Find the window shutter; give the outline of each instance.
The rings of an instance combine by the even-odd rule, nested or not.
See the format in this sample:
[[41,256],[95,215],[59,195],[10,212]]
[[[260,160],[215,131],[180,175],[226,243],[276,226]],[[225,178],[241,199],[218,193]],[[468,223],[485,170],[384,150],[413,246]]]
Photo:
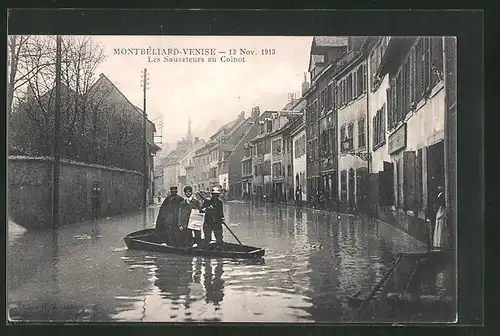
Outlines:
[[404,87],[404,80],[403,76],[404,72],[402,68],[402,71],[399,72],[398,81],[398,122],[402,120],[403,119],[404,99],[404,91],[403,93]]
[[347,80],[347,103],[349,103],[352,99],[352,73],[348,75]]
[[384,104],[381,111],[381,121],[380,126],[381,124],[380,130],[381,128],[381,137],[380,141],[384,141],[385,139],[386,126],[385,122],[386,124],[385,118],[386,120],[385,114],[386,116],[386,107]]
[[391,87],[391,109],[392,127],[393,127],[396,125],[397,121],[397,117],[396,110],[397,112],[397,108],[396,85],[396,78],[393,79],[393,84]]
[[372,145],[373,147],[377,145],[377,125],[376,118],[377,116],[375,115],[372,120],[372,126],[373,130],[372,135],[373,133],[372,140]]
[[431,40],[432,41],[431,46],[431,58],[432,56],[431,70],[432,86],[436,84],[440,78],[437,77],[439,73],[440,77],[443,72],[443,37],[432,37]]
[[367,88],[366,78],[367,72],[367,68],[365,64],[363,64],[362,67],[362,72],[363,70],[362,77],[362,81],[360,82],[364,83],[362,85],[363,92],[366,92]]
[[424,77],[425,79],[424,92],[429,89],[431,85],[430,76],[431,71],[430,70],[430,56],[431,58],[430,51],[430,37],[429,39],[428,37],[424,39],[425,43],[424,42],[425,50],[424,48],[425,53],[424,58]]
[[415,81],[416,77],[415,60],[415,48],[412,48],[409,59],[409,77],[410,75],[409,83],[409,100],[410,104],[416,103],[415,102]]
[[407,115],[409,111],[410,101],[410,63],[408,58],[404,66],[404,84],[405,82],[404,91],[404,107],[403,116]]
[[416,99],[417,103],[420,99],[422,99],[425,89],[425,62],[424,57],[425,59],[424,46],[424,38],[420,38],[417,45],[417,60],[418,83],[417,88],[418,90]]
[[355,72],[353,72],[353,86],[352,84],[353,90],[353,98],[357,98],[359,94],[358,87],[358,78],[357,74],[359,73],[359,67],[358,70]]

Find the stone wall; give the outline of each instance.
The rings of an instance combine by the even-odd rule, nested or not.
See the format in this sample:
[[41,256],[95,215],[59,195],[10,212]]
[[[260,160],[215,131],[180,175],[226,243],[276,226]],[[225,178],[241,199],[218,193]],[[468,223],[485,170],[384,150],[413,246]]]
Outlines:
[[[115,215],[139,210],[142,203],[142,175],[137,172],[124,170],[116,168],[85,164],[77,162],[62,160],[60,167],[60,217],[61,225],[78,223],[91,217],[92,185],[93,181],[99,181],[101,186],[100,211],[97,215],[101,217]],[[52,210],[53,162],[51,158],[43,157],[9,157],[8,164],[8,205],[9,217],[20,225],[28,229],[34,229],[50,227],[52,220]]]

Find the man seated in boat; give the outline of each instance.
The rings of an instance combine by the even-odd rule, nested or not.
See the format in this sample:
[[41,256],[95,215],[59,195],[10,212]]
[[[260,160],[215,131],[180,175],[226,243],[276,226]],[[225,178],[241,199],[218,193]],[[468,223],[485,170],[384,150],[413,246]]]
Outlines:
[[[203,215],[201,211],[201,202],[193,196],[193,190],[191,186],[186,186],[183,190],[185,195],[184,199],[180,206],[179,227],[181,229],[183,246],[189,247],[194,246],[198,246],[201,242],[201,232],[203,225]],[[193,246],[193,238],[195,243]]]
[[224,221],[223,202],[219,199],[220,193],[220,189],[217,187],[213,187],[211,193],[211,198],[204,201],[201,207],[205,212],[205,215],[203,229],[205,241],[206,244],[210,243],[213,231],[215,236],[217,244],[223,244],[223,232],[222,225]]
[[170,246],[177,246],[179,226],[179,215],[180,205],[184,199],[184,198],[178,195],[178,188],[174,186],[170,188],[170,194],[163,202],[160,208],[155,227],[155,233],[159,242],[164,243]]

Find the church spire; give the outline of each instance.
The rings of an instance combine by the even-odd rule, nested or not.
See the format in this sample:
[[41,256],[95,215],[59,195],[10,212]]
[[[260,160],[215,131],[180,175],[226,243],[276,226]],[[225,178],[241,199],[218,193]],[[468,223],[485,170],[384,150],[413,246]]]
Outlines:
[[189,115],[188,124],[187,141],[192,142],[193,140],[193,138],[191,128],[191,119]]

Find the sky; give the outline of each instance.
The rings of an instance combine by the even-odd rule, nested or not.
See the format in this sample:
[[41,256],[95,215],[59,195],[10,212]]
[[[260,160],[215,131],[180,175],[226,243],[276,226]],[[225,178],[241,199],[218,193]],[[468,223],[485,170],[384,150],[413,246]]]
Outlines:
[[[134,105],[143,108],[142,72],[146,67],[149,74],[149,87],[147,91],[147,108],[148,118],[156,123],[159,132],[159,117],[163,115],[163,128],[162,133],[164,142],[175,142],[186,135],[189,116],[191,118],[193,135],[206,139],[222,125],[234,119],[243,111],[249,118],[252,107],[259,106],[261,112],[268,110],[279,110],[287,104],[289,92],[300,96],[301,84],[304,79],[304,73],[308,71],[309,55],[312,37],[245,37],[163,36],[95,36],[94,40],[104,48],[106,59],[97,69],[97,73],[104,73],[125,95]],[[182,53],[185,49],[200,48],[214,48],[216,56],[187,56],[204,58],[204,62],[200,63],[165,62],[164,57],[184,58],[184,55],[170,56],[163,55],[150,57],[159,57],[159,62],[150,62],[147,55],[116,54],[114,49],[148,48],[159,49],[177,49]],[[235,49],[238,59],[241,48],[254,51],[255,55],[245,55],[245,62],[221,62],[221,56],[229,57],[230,49]],[[208,62],[208,57],[216,57],[217,63]],[[261,55],[264,49],[269,50],[269,55]]]

